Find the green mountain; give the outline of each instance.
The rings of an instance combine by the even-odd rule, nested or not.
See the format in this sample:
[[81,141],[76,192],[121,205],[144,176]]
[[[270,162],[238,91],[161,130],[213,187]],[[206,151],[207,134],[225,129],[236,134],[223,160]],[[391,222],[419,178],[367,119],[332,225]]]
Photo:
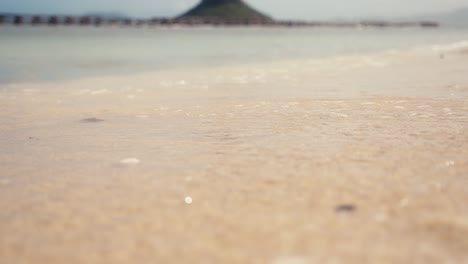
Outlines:
[[224,20],[239,19],[251,19],[272,20],[270,17],[256,10],[245,3],[241,0],[203,0],[202,2],[186,13],[181,16],[181,18],[190,17],[211,18],[215,18]]

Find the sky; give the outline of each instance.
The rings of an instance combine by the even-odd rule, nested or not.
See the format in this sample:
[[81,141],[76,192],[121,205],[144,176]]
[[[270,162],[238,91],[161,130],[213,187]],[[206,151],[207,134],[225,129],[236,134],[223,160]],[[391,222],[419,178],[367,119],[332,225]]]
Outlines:
[[[468,0],[244,0],[250,5],[278,19],[298,19],[311,20],[334,19],[373,18],[381,18],[404,17],[408,16],[449,11],[468,6]],[[48,14],[82,14],[90,12],[115,12],[137,17],[168,17],[178,15],[199,2],[200,0],[78,0],[0,0],[0,13],[5,12]]]

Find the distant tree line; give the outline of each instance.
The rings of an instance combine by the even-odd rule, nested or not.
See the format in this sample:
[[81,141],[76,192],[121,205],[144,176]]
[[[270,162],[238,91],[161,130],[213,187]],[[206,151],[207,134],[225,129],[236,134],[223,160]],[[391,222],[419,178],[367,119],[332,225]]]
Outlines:
[[213,17],[190,17],[168,18],[139,19],[123,18],[108,18],[96,16],[76,16],[42,15],[1,14],[0,15],[0,25],[27,25],[38,26],[42,25],[55,26],[150,26],[175,26],[179,25],[188,26],[201,26],[205,25],[224,26],[250,26],[248,25],[267,26],[298,27],[377,27],[381,28],[390,27],[439,27],[438,23],[429,21],[413,22],[396,22],[374,21],[352,22],[319,22],[297,21],[275,21],[270,19],[254,18],[229,18],[229,19]]

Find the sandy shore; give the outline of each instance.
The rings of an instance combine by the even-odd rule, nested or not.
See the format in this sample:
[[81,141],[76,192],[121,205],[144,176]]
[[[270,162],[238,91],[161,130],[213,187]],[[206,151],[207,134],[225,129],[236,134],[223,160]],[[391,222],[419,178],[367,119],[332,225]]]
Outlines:
[[396,263],[468,263],[468,56],[463,49],[448,51],[439,49],[384,53],[366,56],[227,67],[192,71],[164,72],[48,83],[9,84],[0,87],[0,261],[6,264],[31,263],[262,263],[284,264],[321,263]]

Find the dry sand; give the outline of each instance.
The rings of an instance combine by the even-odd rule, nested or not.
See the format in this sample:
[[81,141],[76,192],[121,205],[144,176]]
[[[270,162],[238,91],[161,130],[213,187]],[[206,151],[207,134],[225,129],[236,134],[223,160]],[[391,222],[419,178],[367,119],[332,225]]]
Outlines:
[[395,263],[430,264],[468,263],[468,93],[468,56],[460,50],[450,51],[415,50],[406,52],[391,52],[366,56],[226,67],[185,72],[164,72],[48,83],[13,84],[0,86],[0,260],[1,264],[46,263],[88,264],[149,263],[213,263],[332,264]]

